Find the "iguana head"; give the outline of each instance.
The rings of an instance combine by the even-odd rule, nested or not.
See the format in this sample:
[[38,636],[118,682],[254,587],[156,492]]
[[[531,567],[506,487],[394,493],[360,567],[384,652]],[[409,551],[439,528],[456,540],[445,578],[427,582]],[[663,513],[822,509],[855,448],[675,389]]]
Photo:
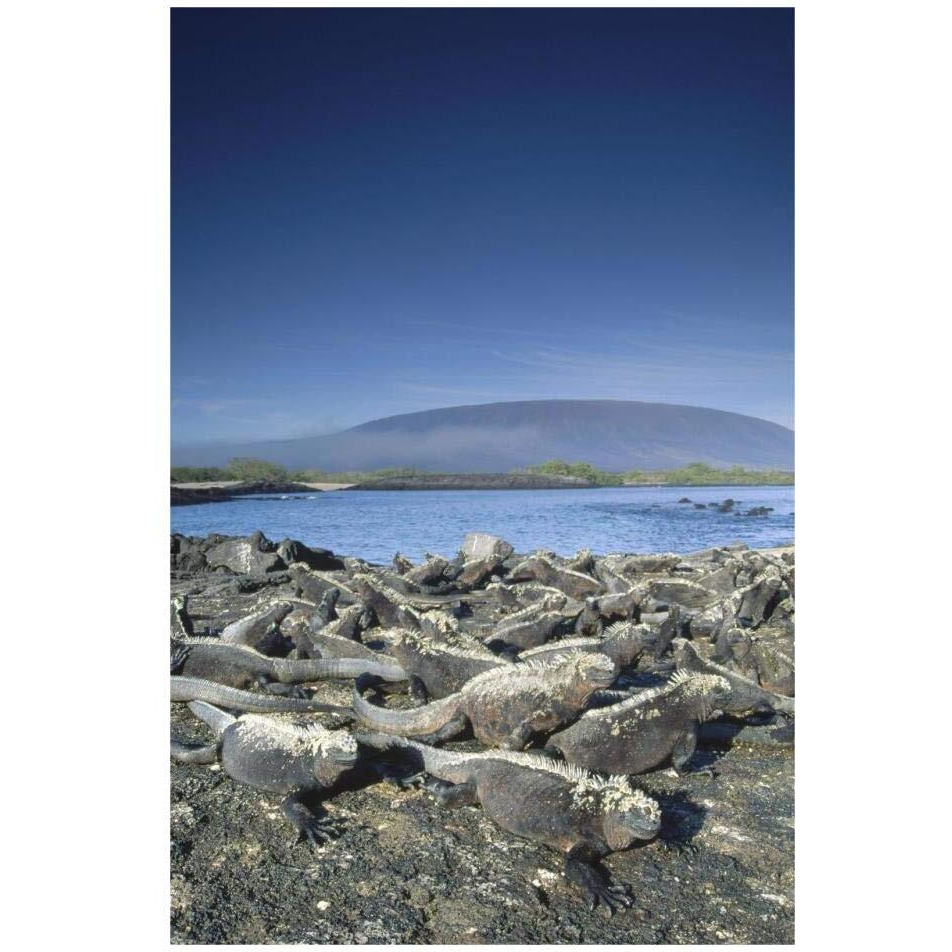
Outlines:
[[175,595],[172,599],[172,605],[174,610],[179,611],[185,610],[187,603],[187,596],[183,595]]
[[648,651],[653,651],[659,640],[658,632],[646,624],[635,624],[631,622],[617,622],[606,629],[605,639],[613,644],[613,652],[623,666],[630,664],[642,653]]
[[752,641],[749,635],[743,630],[739,628],[732,628],[725,634],[725,642],[731,654],[735,659],[739,660],[743,658],[750,652],[752,645]]
[[732,690],[729,681],[723,676],[716,674],[701,674],[678,669],[668,683],[681,685],[684,696],[696,700],[697,704],[697,716],[700,721],[706,720],[714,711],[731,698]]
[[319,742],[319,756],[315,757],[314,766],[314,773],[316,778],[325,783],[331,782],[345,769],[354,765],[358,758],[358,751],[357,744],[353,736],[346,730],[329,731]]
[[602,827],[607,843],[613,851],[625,849],[637,840],[649,840],[658,834],[661,823],[661,812],[657,802],[640,790],[633,788],[627,777],[617,776],[606,778],[592,777],[578,785],[575,795],[590,799],[591,806],[602,815]]
[[597,652],[582,654],[575,663],[575,669],[580,680],[587,686],[595,690],[608,687],[614,682],[618,674],[618,668],[617,663],[606,655]]

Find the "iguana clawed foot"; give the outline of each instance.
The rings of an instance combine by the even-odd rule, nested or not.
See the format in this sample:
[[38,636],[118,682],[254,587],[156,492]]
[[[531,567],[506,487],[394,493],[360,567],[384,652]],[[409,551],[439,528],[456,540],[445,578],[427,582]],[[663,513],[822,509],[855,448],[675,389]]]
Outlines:
[[616,911],[629,908],[634,905],[629,886],[615,882],[609,874],[603,872],[593,865],[583,860],[570,857],[566,859],[566,877],[580,887],[587,896],[589,910],[593,912],[598,905],[606,908],[610,917]]
[[190,653],[190,649],[188,645],[176,645],[171,648],[170,659],[170,674],[174,675],[181,670]]
[[601,883],[589,891],[589,911],[594,911],[597,905],[602,905],[607,909],[610,917],[616,911],[629,908],[633,905],[633,899],[630,894],[630,886],[613,883]]
[[298,826],[299,836],[296,842],[307,841],[312,847],[317,847],[341,835],[343,831],[338,821],[328,817],[319,818],[311,816],[309,819],[302,818]]
[[408,776],[403,776],[397,777],[394,781],[399,788],[403,789],[418,789],[424,785],[426,780],[426,775],[425,771],[420,771]]

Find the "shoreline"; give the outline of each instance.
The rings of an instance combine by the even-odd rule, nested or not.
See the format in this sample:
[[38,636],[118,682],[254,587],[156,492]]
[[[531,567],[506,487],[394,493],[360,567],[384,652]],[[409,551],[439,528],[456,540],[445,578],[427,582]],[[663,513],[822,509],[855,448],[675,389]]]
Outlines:
[[620,485],[600,485],[579,478],[546,476],[531,474],[435,474],[431,476],[391,477],[356,483],[299,482],[279,483],[229,481],[170,483],[171,505],[192,505],[225,501],[241,496],[268,494],[287,495],[320,492],[347,491],[351,492],[370,491],[405,492],[424,491],[499,491],[606,489],[645,489],[666,488],[683,490],[757,488],[792,488],[796,484],[758,483],[624,483]]

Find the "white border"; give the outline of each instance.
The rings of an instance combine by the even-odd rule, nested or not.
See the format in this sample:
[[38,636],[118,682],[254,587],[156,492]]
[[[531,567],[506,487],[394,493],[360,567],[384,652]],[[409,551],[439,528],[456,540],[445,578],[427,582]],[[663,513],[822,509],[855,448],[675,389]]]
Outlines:
[[[25,727],[7,732],[8,944],[162,948],[168,937],[167,791],[164,653],[169,415],[168,278],[168,7],[161,3],[13,4],[5,9],[0,62],[4,88],[5,394],[9,475],[20,460],[24,472],[6,480],[8,702],[5,710]],[[947,311],[949,173],[946,36],[939,3],[892,5],[811,0],[797,4],[797,384],[801,698],[797,934],[804,947],[921,941],[946,932],[929,921],[944,875],[911,849],[927,847],[943,822],[946,800],[938,777],[930,799],[905,780],[910,766],[921,786],[943,763],[925,755],[925,737],[945,727],[926,702],[942,695],[942,660],[924,664],[944,639],[944,560],[932,557],[927,540],[889,526],[889,514],[932,528],[947,496],[929,465],[944,445],[945,351],[934,335]],[[577,4],[418,3],[414,6],[578,6]],[[720,6],[709,3],[605,4],[599,6]],[[273,6],[258,2],[196,6]]]

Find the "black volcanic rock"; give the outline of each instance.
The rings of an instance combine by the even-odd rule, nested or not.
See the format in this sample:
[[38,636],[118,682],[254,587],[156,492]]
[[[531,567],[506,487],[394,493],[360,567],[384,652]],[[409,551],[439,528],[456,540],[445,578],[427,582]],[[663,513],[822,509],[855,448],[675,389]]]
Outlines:
[[504,472],[547,460],[585,461],[606,470],[670,469],[696,461],[719,467],[739,465],[751,468],[794,469],[794,432],[786,427],[753,417],[705,408],[627,401],[544,400],[497,403],[437,409],[383,418],[332,435],[291,440],[172,448],[174,465],[221,465],[234,456],[253,456],[296,468],[315,468],[327,471],[369,470],[392,466],[412,467],[433,472],[474,473]]

